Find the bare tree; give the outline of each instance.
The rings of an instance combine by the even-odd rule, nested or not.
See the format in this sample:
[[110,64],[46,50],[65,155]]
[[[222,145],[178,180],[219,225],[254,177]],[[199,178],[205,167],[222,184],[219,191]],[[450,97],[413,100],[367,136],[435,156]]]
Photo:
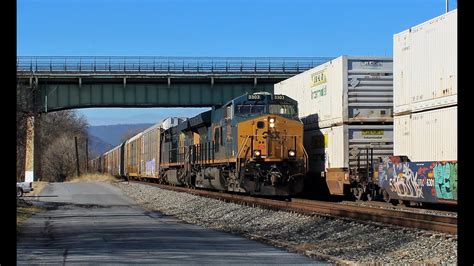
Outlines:
[[74,139],[71,139],[68,135],[63,135],[58,138],[53,140],[53,142],[44,153],[44,170],[47,175],[47,181],[65,181],[67,177],[74,176],[76,168],[75,165],[76,160],[75,155]]
[[[24,180],[26,127],[26,121],[28,117],[35,116],[35,145],[34,149],[35,157],[35,177],[44,177],[51,180],[58,179],[62,179],[57,173],[57,168],[52,167],[51,163],[56,162],[61,170],[58,172],[69,174],[65,165],[69,163],[69,149],[75,153],[74,146],[66,145],[68,138],[74,143],[74,137],[77,136],[81,150],[79,150],[81,168],[82,166],[85,170],[85,140],[88,136],[87,129],[88,124],[85,118],[80,116],[73,110],[53,112],[39,115],[34,113],[34,93],[37,92],[35,85],[27,83],[21,84],[20,81],[17,85],[16,123],[17,129],[16,137],[17,147],[16,151],[17,163],[17,180]],[[59,157],[60,153],[54,152],[54,149],[63,151],[64,158]],[[61,148],[61,143],[65,145]]]
[[[74,137],[78,138],[80,169],[81,172],[85,172],[86,165],[85,150],[85,141],[88,136],[87,129],[88,124],[84,117],[78,116],[75,111],[68,110],[45,114],[40,121],[41,125],[39,130],[40,136],[40,142],[44,163],[41,163],[41,168],[44,168],[42,172],[42,177],[51,181],[63,181],[68,177],[75,175],[76,165]],[[61,154],[65,155],[61,160]],[[56,162],[57,166],[53,167]]]
[[[59,181],[63,181],[68,177],[75,174],[76,165],[75,156],[74,137],[78,137],[79,152],[81,172],[85,172],[86,164],[86,154],[85,142],[88,135],[87,129],[88,124],[85,118],[78,115],[74,110],[68,110],[42,114],[35,117],[35,176],[40,178],[40,180]],[[22,180],[24,174],[25,140],[26,131],[25,126],[26,117],[33,114],[17,109],[17,180]],[[73,172],[70,171],[72,166]],[[73,160],[71,161],[71,153]]]

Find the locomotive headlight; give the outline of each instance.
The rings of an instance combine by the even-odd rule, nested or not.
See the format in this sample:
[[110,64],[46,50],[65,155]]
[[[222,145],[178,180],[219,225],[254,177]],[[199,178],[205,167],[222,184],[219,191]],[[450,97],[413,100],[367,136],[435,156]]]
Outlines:
[[259,150],[254,150],[254,156],[256,157],[260,157],[261,155],[261,151]]
[[268,122],[269,120],[269,126],[270,128],[274,128],[275,126],[275,121],[276,119],[272,117],[273,118],[269,118]]
[[291,157],[295,157],[296,153],[294,150],[289,150],[288,152],[288,156]]

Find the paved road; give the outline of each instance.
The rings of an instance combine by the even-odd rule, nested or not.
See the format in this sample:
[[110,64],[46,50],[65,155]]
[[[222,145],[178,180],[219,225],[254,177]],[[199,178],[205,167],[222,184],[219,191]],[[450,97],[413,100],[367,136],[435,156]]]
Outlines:
[[157,213],[151,213],[136,205],[134,201],[124,196],[118,188],[110,184],[90,182],[92,183],[59,183],[51,184],[43,190],[41,200],[48,210],[32,216],[26,223],[24,230],[17,241],[17,264],[45,263],[64,264],[76,263],[99,264],[211,264],[227,264],[231,263],[246,264],[315,264],[317,261],[254,241],[233,235],[182,222],[175,218]]

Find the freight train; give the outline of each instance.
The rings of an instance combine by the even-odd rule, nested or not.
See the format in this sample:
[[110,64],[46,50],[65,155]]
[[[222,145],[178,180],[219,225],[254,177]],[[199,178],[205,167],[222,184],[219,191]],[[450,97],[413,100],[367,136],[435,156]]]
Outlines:
[[[288,96],[262,93],[244,95],[232,100],[223,106],[200,114],[190,119],[172,117],[141,132],[102,155],[91,161],[92,168],[100,172],[123,177],[175,185],[268,196],[290,196],[299,194],[306,188],[305,195],[310,197],[322,192],[320,188],[327,189],[330,195],[349,196],[359,200],[381,199],[388,202],[439,203],[457,204],[456,200],[445,200],[441,197],[429,197],[433,193],[443,193],[452,198],[453,189],[439,184],[443,176],[457,175],[457,162],[411,162],[405,157],[395,156],[391,153],[393,128],[389,125],[345,125],[322,129],[308,129],[308,118],[298,119],[298,103]],[[349,168],[326,168],[331,162],[328,157],[337,152],[347,157]],[[433,192],[421,188],[431,184],[418,184],[432,181]],[[327,169],[320,174],[307,168],[310,162],[312,169]],[[309,158],[306,149],[310,151]],[[323,182],[313,182],[318,179]]]
[[287,96],[267,93],[255,93],[240,96],[219,107],[214,107],[210,110],[189,119],[170,118],[161,124],[157,124],[134,136],[91,162],[93,168],[100,172],[134,179],[154,181],[167,184],[267,196],[285,196],[294,195],[302,191],[308,164],[308,156],[303,145],[303,125],[298,116],[298,107],[296,101]]
[[253,94],[240,97],[221,107],[187,120],[178,121],[171,127],[156,126],[138,135],[94,161],[103,171],[118,175],[159,180],[166,183],[248,193],[256,195],[295,195],[304,188],[305,196],[312,197],[323,193],[362,200],[379,199],[394,203],[403,202],[443,204],[457,204],[457,48],[457,11],[454,10],[394,35],[394,58],[380,57],[341,56],[273,85],[275,95]]

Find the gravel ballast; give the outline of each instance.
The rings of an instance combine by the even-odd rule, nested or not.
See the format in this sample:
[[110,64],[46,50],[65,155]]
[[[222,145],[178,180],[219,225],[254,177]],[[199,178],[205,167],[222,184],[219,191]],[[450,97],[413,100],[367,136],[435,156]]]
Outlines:
[[316,215],[306,215],[284,211],[278,211],[223,202],[219,200],[202,197],[186,193],[166,190],[144,184],[132,183],[115,183],[128,196],[148,210],[159,211],[165,214],[174,216],[186,222],[201,225],[206,227],[241,235],[312,256],[319,258],[341,263],[406,263],[455,264],[457,260],[457,236],[437,232],[371,223],[363,223]]

